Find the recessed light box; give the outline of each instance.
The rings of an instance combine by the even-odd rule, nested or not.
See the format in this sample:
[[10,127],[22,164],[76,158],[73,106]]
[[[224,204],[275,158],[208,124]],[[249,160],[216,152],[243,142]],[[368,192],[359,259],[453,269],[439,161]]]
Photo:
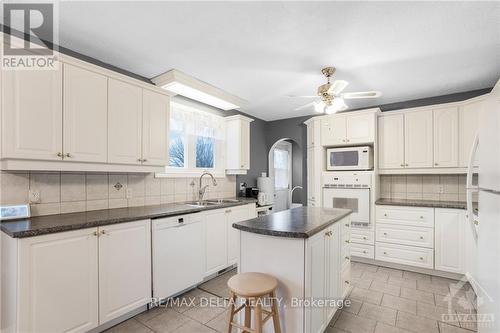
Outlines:
[[238,97],[228,93],[220,89],[177,70],[173,69],[163,74],[157,76],[152,79],[153,83],[162,88],[175,94],[181,95],[194,100],[213,106],[220,109],[227,110],[237,109],[247,102],[246,101]]

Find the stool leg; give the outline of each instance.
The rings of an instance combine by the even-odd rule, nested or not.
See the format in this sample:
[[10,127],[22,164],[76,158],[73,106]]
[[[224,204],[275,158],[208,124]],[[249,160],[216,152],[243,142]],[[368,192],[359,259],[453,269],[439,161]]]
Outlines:
[[[244,326],[248,328],[251,328],[251,308],[250,303],[248,299],[245,299],[245,313]],[[243,331],[243,333],[248,333],[248,331]]]
[[263,328],[262,317],[262,307],[261,300],[262,299],[258,298],[256,299],[256,303],[254,307],[254,313],[255,327],[254,332],[257,333],[262,333]]
[[277,333],[281,333],[279,315],[278,308],[276,300],[276,295],[274,291],[270,293],[272,309],[271,310],[273,314],[273,318],[274,332]]
[[228,316],[228,322],[227,333],[231,333],[232,329],[232,322],[234,318],[235,303],[236,299],[236,295],[232,292],[230,292],[230,306]]

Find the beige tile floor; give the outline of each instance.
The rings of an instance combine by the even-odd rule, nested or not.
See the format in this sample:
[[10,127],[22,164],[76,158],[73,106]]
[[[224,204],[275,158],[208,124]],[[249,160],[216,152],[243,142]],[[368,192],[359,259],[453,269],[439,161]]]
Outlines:
[[[457,284],[457,281],[417,273],[358,263],[353,263],[351,268],[353,289],[348,298],[352,302],[351,306],[338,311],[325,332],[329,333],[407,333],[411,332],[422,333],[471,333],[478,330],[475,321],[476,312],[470,300],[470,285]],[[108,330],[109,333],[150,333],[154,332],[165,333],[226,332],[227,311],[223,300],[228,297],[227,280],[237,272],[232,270],[195,288],[182,296],[190,304],[176,304],[166,307],[155,308],[140,314]],[[212,302],[212,306],[206,306],[207,299]]]

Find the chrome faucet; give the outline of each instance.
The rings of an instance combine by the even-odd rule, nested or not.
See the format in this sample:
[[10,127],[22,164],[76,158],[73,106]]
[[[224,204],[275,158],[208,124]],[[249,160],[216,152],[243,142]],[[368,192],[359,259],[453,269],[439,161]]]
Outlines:
[[198,195],[199,193],[199,199],[198,197],[199,202],[203,201],[203,199],[206,189],[209,185],[202,186],[202,180],[203,176],[208,175],[212,178],[212,180],[213,186],[217,186],[217,182],[213,175],[210,173],[206,171],[204,172],[203,172],[199,179],[199,190]]

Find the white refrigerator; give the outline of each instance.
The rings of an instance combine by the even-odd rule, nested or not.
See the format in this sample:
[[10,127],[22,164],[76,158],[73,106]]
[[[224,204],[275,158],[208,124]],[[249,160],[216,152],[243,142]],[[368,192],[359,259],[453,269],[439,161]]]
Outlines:
[[478,192],[478,215],[473,214],[470,193],[468,193],[468,210],[467,214],[470,225],[470,230],[475,236],[477,244],[477,270],[475,275],[478,311],[478,332],[483,333],[500,333],[500,84],[498,83],[485,100],[479,114],[478,134],[476,144],[479,163],[478,176],[478,186],[474,188],[471,183],[472,165],[474,157],[472,152],[469,167],[469,172],[467,184],[468,188],[472,188]]

